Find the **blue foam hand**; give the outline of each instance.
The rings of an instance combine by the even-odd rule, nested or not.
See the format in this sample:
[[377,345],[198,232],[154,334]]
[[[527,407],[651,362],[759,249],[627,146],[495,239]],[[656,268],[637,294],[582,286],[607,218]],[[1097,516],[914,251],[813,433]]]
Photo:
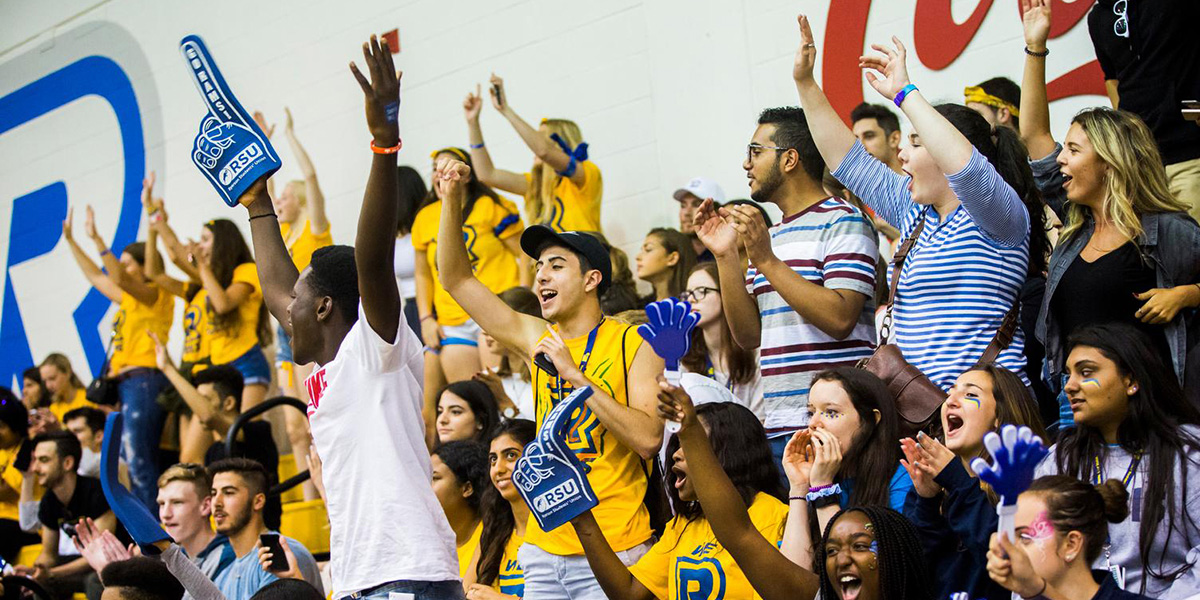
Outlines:
[[201,38],[190,34],[181,40],[180,49],[195,84],[207,106],[208,112],[202,120],[193,145],[192,160],[228,206],[237,206],[239,198],[257,181],[272,174],[280,168],[281,161],[263,131],[238,102],[229,88]]
[[513,472],[512,480],[543,531],[551,531],[597,505],[598,501],[588,481],[583,465],[567,445],[566,438],[574,413],[585,410],[585,402],[593,394],[592,387],[585,387],[575,391],[557,404],[546,416],[535,440],[527,445]]
[[1018,428],[1012,425],[1004,425],[999,436],[994,432],[989,432],[985,437],[985,445],[993,456],[993,463],[989,465],[986,461],[978,458],[973,461],[971,466],[981,480],[990,485],[1001,497],[1001,504],[1008,506],[1014,506],[1018,496],[1027,489],[1032,482],[1036,467],[1048,453],[1040,438],[1036,436],[1026,427]]
[[668,371],[678,370],[680,360],[689,350],[691,333],[699,319],[699,314],[692,311],[688,302],[671,298],[649,304],[645,310],[649,323],[640,325],[637,331],[664,361]]
[[145,554],[159,554],[158,549],[154,545],[155,541],[174,541],[160,526],[157,519],[144,504],[118,480],[120,446],[123,427],[123,418],[121,412],[112,412],[107,418],[101,452],[101,467],[100,476],[103,492],[110,508],[119,521]]

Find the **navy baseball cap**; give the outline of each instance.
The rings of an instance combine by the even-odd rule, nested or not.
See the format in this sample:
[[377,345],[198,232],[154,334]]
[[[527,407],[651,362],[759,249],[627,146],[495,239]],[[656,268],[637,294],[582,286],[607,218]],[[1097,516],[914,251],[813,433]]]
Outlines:
[[597,290],[598,295],[603,295],[608,289],[612,280],[612,270],[610,256],[602,243],[594,236],[584,232],[575,231],[557,232],[545,225],[535,225],[525,229],[520,240],[522,250],[536,261],[546,247],[554,245],[566,247],[584,256],[592,268],[600,271],[602,278]]

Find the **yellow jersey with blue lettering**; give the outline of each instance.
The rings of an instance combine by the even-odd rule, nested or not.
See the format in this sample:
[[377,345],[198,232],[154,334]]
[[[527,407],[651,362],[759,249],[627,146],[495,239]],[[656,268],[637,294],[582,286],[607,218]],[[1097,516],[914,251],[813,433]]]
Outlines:
[[506,544],[503,552],[496,581],[492,585],[492,589],[501,593],[519,597],[523,597],[524,591],[524,581],[523,568],[518,559],[518,552],[524,541],[524,536],[518,535],[514,529]]
[[122,292],[118,310],[113,320],[113,333],[109,374],[115,375],[128,368],[139,367],[156,368],[155,343],[146,332],[154,332],[165,345],[173,322],[174,312],[174,296],[154,285],[157,296],[153,305],[145,305],[128,293]]
[[[662,537],[630,570],[631,574],[659,599],[686,598],[690,600],[712,600],[760,598],[729,552],[718,542],[707,520],[702,516],[691,521],[677,516],[667,526]],[[768,541],[777,546],[781,539],[788,512],[788,506],[772,496],[759,492],[749,508],[749,515],[754,526]]]
[[[506,199],[480,196],[476,200],[462,227],[464,240],[474,275],[490,290],[497,294],[520,284],[517,256],[504,245],[503,241],[521,234],[524,228],[516,205]],[[439,324],[447,326],[461,325],[469,319],[467,314],[441,285],[436,264],[437,239],[442,203],[438,200],[422,208],[415,218],[411,234],[414,250],[425,252],[426,261],[433,275],[433,304]]]
[[470,536],[461,546],[457,546],[457,555],[460,567],[460,577],[465,577],[470,565],[471,561],[479,547],[482,530],[482,521],[479,521]]
[[182,326],[184,337],[184,343],[181,363],[196,363],[204,360],[210,357],[209,338],[207,331],[207,313],[206,306],[207,292],[201,287],[186,305],[183,313]]
[[[544,224],[558,232],[569,231],[601,231],[600,207],[603,188],[602,178],[600,170],[591,160],[578,163],[577,168],[584,172],[584,183],[578,186],[568,177],[561,177],[554,191],[555,197],[549,222]],[[532,173],[524,173],[527,185],[532,183]]]
[[[636,452],[617,439],[587,406],[573,414],[567,437],[567,444],[582,463],[599,504],[592,512],[610,544],[617,551],[623,551],[643,543],[651,538],[650,518],[644,500],[648,485],[647,475],[649,467]],[[586,361],[585,375],[598,388],[622,405],[629,406],[627,373],[643,340],[632,327],[606,317],[598,327],[594,345]],[[583,550],[573,527],[563,526],[551,532],[542,531],[534,519],[530,519],[525,541],[549,553],[559,555],[581,555]],[[541,426],[546,416],[559,400],[573,391],[569,383],[560,380],[549,376],[540,369],[534,369],[533,382],[537,425]],[[576,364],[582,363],[589,335],[563,340]]]
[[246,283],[252,287],[252,291],[235,310],[237,314],[228,314],[224,316],[224,323],[219,324],[214,311],[209,306],[206,317],[209,339],[211,360],[213,365],[224,364],[234,361],[253,348],[258,344],[258,331],[260,308],[263,301],[261,288],[255,263],[244,263],[235,268],[231,283]]
[[313,252],[319,248],[332,245],[333,241],[330,226],[321,234],[313,234],[311,227],[311,221],[305,220],[303,224],[303,229],[296,239],[291,240],[291,223],[280,223],[281,236],[286,241],[290,241],[287,247],[296,268],[300,272],[310,264]]

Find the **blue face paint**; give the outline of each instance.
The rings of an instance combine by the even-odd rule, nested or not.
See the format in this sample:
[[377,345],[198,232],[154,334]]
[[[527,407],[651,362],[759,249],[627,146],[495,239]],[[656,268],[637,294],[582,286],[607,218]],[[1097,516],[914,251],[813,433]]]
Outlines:
[[878,554],[878,543],[876,540],[872,540],[869,548],[872,553],[877,556]]
[[1097,379],[1093,378],[1089,378],[1082,381],[1082,385],[1092,385],[1099,389],[1100,385]]

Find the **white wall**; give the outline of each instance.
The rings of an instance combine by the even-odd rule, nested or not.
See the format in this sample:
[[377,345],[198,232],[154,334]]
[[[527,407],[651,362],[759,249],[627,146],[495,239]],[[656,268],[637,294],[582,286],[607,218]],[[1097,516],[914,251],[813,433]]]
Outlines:
[[[467,144],[460,100],[493,71],[505,78],[511,105],[528,121],[555,115],[578,121],[604,174],[603,226],[610,239],[633,254],[647,228],[677,223],[672,191],[697,174],[716,178],[730,198],[747,196],[741,161],[760,108],[797,103],[789,72],[797,41],[795,13],[809,11],[822,51],[827,39],[854,38],[855,31],[824,32],[829,11],[865,11],[867,43],[897,34],[913,48],[915,0],[855,0],[782,2],[770,0],[536,0],[361,2],[155,2],[147,0],[74,1],[11,0],[0,5],[0,102],[18,89],[87,55],[111,56],[125,71],[136,93],[145,136],[145,170],[155,170],[175,228],[182,235],[197,235],[202,221],[222,215],[244,223],[243,211],[225,208],[189,160],[191,144],[204,109],[178,53],[179,39],[194,32],[204,37],[233,90],[248,110],[260,109],[278,123],[289,105],[327,196],[335,241],[351,244],[370,155],[359,90],[346,67],[367,35],[399,27],[402,50],[396,62],[403,71],[401,126],[405,145],[400,161],[427,171],[429,151],[443,146]],[[101,233],[111,240],[129,189],[114,114],[102,100],[90,95],[0,134],[0,265],[8,264],[12,200],[57,180],[65,182],[70,206],[96,205]],[[23,262],[0,276],[12,285],[13,295],[0,298],[7,321],[1,355],[40,358],[50,351],[65,350],[86,375],[85,346],[72,315],[88,289],[62,242],[51,251]],[[954,21],[965,22],[978,5],[986,18],[957,61],[939,72],[925,68],[914,49],[909,71],[929,97],[961,102],[961,87],[1000,74],[1019,80],[1023,60],[1020,21],[1014,2],[952,1]],[[526,170],[532,158],[511,129],[488,106],[482,119],[486,140],[498,167]],[[1094,59],[1083,21],[1051,41],[1051,79]],[[1054,102],[1051,112],[1060,136],[1072,112],[1104,98],[1085,96]],[[281,134],[275,144],[284,161],[280,181],[299,176]],[[14,303],[19,306],[29,348],[11,335]],[[884,101],[867,87],[868,102]],[[14,366],[0,364],[0,381]],[[1089,5],[1090,0],[1076,0],[1066,7]],[[56,218],[41,225],[58,228]]]

